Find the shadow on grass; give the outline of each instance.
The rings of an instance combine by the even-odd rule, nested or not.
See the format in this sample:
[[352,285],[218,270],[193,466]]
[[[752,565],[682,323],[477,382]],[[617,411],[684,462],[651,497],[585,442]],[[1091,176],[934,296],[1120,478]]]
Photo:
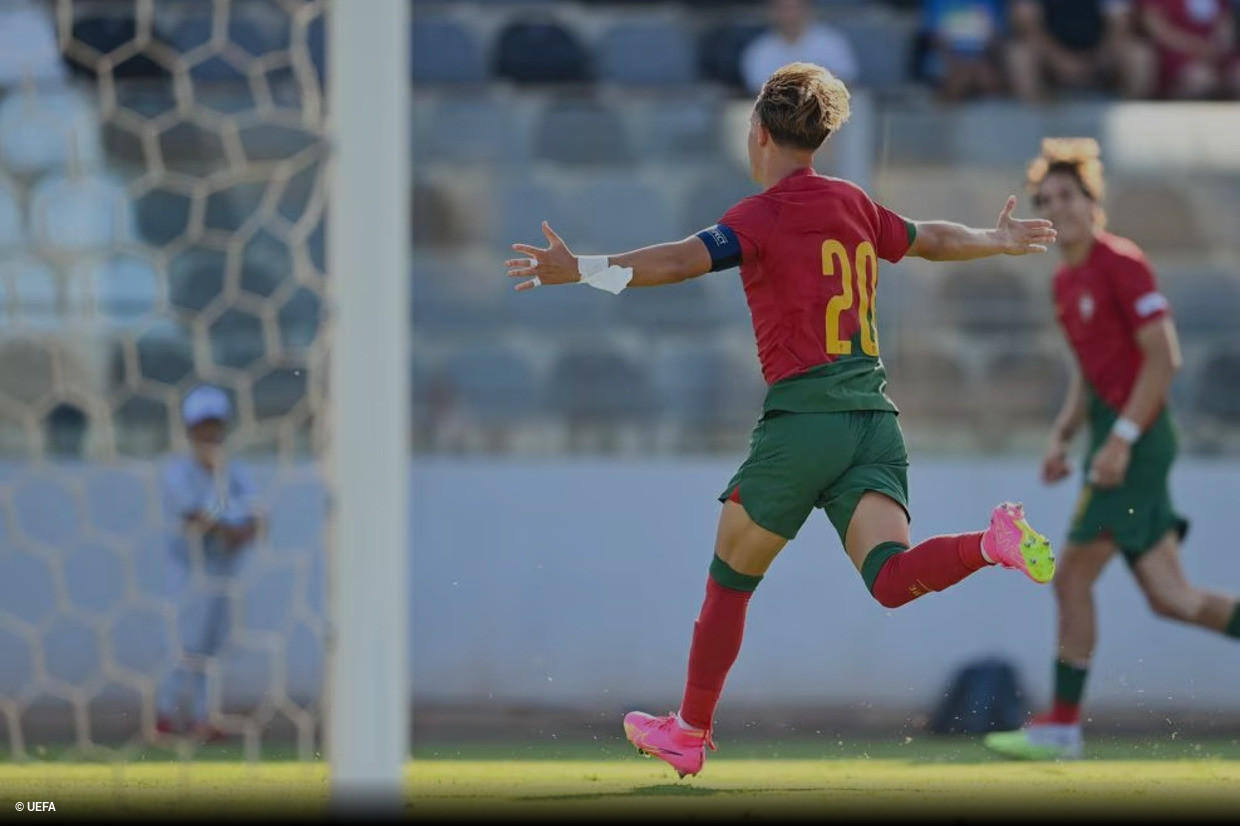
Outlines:
[[626,791],[585,793],[534,795],[521,796],[515,799],[527,802],[542,802],[584,800],[596,800],[612,798],[627,798],[666,796],[679,797],[708,797],[718,795],[746,796],[755,794],[794,793],[820,791],[816,788],[735,788],[723,789],[684,784],[665,783],[638,787]]

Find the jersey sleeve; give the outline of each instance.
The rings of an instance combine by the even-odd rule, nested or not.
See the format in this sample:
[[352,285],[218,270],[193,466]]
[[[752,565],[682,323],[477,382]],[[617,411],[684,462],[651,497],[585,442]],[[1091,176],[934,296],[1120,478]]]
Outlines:
[[766,208],[753,199],[745,199],[728,210],[717,224],[696,234],[705,243],[712,258],[712,272],[729,269],[738,266],[744,261],[756,261],[761,257],[765,226],[767,222]]
[[907,219],[882,205],[875,203],[874,206],[877,213],[877,226],[876,251],[879,257],[891,263],[896,263],[903,258],[911,247],[916,235],[915,225]]
[[1154,272],[1146,260],[1134,258],[1123,258],[1109,269],[1109,280],[1118,308],[1129,329],[1136,330],[1147,323],[1163,318],[1169,314],[1169,303],[1161,291]]

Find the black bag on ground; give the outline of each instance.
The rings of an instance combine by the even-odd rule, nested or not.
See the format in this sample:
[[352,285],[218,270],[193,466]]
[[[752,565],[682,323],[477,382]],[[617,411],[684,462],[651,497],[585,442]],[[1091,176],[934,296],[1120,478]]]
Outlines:
[[1024,697],[1015,668],[1009,663],[999,658],[986,658],[968,663],[955,673],[929,722],[929,731],[936,734],[976,734],[1020,728],[1024,721],[1026,712]]

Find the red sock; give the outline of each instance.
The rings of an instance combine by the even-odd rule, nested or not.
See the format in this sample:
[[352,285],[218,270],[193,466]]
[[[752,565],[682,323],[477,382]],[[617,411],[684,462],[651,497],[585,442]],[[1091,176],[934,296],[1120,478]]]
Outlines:
[[1050,722],[1067,725],[1074,725],[1079,723],[1080,717],[1080,705],[1077,703],[1072,703],[1059,699],[1055,699],[1049,716]]
[[737,658],[741,646],[747,609],[752,592],[727,588],[708,577],[705,598],[695,625],[689,657],[687,682],[680,710],[681,719],[690,726],[703,729],[711,729],[715,711],[727,674]]
[[988,565],[981,551],[982,532],[935,536],[889,558],[883,565],[871,589],[873,596],[885,607],[898,607],[929,592],[940,591],[960,581],[972,573]]

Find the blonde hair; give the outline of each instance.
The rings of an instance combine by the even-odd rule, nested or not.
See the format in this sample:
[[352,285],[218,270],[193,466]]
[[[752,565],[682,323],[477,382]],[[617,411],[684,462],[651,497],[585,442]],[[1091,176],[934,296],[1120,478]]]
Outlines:
[[1036,203],[1038,190],[1045,179],[1052,174],[1067,174],[1077,182],[1084,194],[1097,204],[1101,205],[1105,196],[1105,186],[1100,146],[1094,138],[1047,138],[1042,141],[1041,153],[1030,164],[1027,171],[1027,186]]
[[775,143],[781,146],[812,151],[818,150],[825,140],[848,120],[850,113],[850,94],[845,84],[823,67],[812,63],[796,62],[777,69],[765,82],[755,103],[755,115],[762,126],[767,129]]

